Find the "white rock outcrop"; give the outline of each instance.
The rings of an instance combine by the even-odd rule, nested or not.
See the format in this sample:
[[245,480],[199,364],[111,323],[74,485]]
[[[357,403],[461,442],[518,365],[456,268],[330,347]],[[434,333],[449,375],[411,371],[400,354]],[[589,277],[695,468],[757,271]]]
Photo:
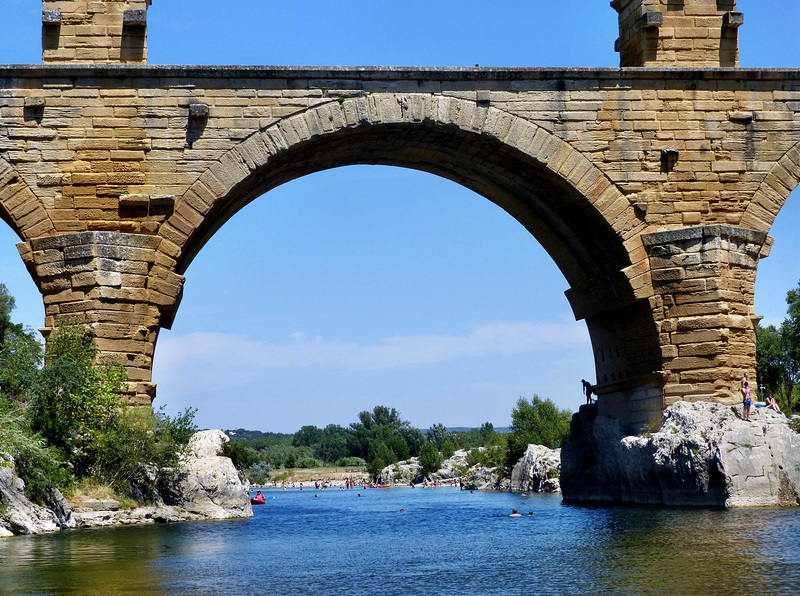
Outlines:
[[222,447],[229,439],[221,430],[207,430],[196,433],[189,441],[189,455],[180,467],[171,471],[163,470],[159,476],[158,488],[165,505],[176,507],[204,519],[219,519],[243,517],[251,517],[253,513],[249,498],[249,483],[242,481],[230,458],[224,457],[218,455]]
[[461,486],[463,490],[490,490],[507,491],[511,489],[510,479],[505,476],[500,468],[484,467],[478,463],[470,468],[461,479]]
[[12,461],[3,461],[4,466],[0,466],[0,537],[43,533],[56,531],[68,527],[74,527],[75,523],[71,516],[71,511],[61,495],[58,491],[51,491],[52,509],[31,502],[25,494],[25,486],[24,481],[15,475]]
[[732,507],[800,505],[800,435],[791,429],[784,415],[765,408],[753,408],[750,423],[741,419],[741,406],[726,406],[718,404],[678,402],[665,410],[662,429],[648,436],[622,436],[616,420],[596,415],[596,409],[584,405],[573,420],[572,433],[562,449],[562,488],[565,500],[580,501],[611,501],[676,505],[714,505]]
[[510,490],[521,492],[560,492],[559,480],[561,464],[561,449],[553,449],[540,445],[530,444],[521,458],[513,468],[511,476]]

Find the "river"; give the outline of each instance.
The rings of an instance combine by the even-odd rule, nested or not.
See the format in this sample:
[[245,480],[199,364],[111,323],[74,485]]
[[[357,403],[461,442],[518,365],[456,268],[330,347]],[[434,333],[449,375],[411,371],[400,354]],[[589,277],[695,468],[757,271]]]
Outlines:
[[[267,504],[254,507],[255,517],[245,520],[80,530],[0,540],[0,594],[92,595],[134,594],[138,595],[357,594],[415,595],[426,594],[512,595],[517,594],[800,594],[800,509],[759,509],[739,510],[565,505],[558,496],[464,491],[449,487],[432,489],[266,490]],[[525,516],[508,517],[513,507]]]

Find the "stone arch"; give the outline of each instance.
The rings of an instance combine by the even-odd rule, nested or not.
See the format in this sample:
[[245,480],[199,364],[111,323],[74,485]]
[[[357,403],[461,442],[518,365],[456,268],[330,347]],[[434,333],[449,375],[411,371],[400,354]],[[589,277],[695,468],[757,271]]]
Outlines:
[[0,219],[7,222],[22,241],[32,238],[55,234],[55,228],[41,200],[37,197],[11,164],[0,157]]
[[[437,174],[467,186],[505,209],[533,233],[552,255],[572,285],[591,279],[590,270],[632,265],[625,243],[634,240],[644,227],[629,202],[598,168],[570,145],[544,129],[517,116],[472,101],[421,94],[390,94],[341,100],[331,100],[280,121],[241,142],[205,172],[176,203],[174,213],[158,232],[170,242],[163,249],[173,251],[177,272],[183,272],[208,238],[245,204],[279,184],[321,169],[364,163],[405,166]],[[604,255],[603,265],[591,267],[598,251]],[[525,199],[512,196],[523,190],[537,194]],[[616,253],[608,259],[608,245],[615,245]],[[581,221],[570,222],[570,230],[562,222],[580,217]],[[563,257],[571,252],[578,266]],[[310,154],[324,153],[323,159]],[[579,223],[590,224],[581,229]]]
[[775,219],[791,193],[800,183],[800,144],[796,144],[784,153],[774,164],[754,194],[743,215],[740,224],[741,226],[765,232],[769,231]]
[[[174,212],[159,229],[161,258],[156,261],[152,276],[164,280],[183,273],[208,239],[244,205],[284,182],[321,170],[355,164],[394,165],[422,170],[453,180],[491,200],[518,220],[546,249],[571,285],[567,295],[577,319],[586,319],[593,345],[598,381],[608,386],[609,402],[616,411],[632,400],[647,400],[640,422],[661,411],[660,390],[662,381],[655,374],[661,361],[657,326],[649,299],[652,295],[649,268],[640,235],[645,226],[623,194],[594,164],[563,140],[529,121],[479,102],[424,94],[387,93],[347,98],[333,98],[277,122],[245,139],[206,170],[182,197],[176,199]],[[167,308],[161,326],[168,326],[177,304]]]

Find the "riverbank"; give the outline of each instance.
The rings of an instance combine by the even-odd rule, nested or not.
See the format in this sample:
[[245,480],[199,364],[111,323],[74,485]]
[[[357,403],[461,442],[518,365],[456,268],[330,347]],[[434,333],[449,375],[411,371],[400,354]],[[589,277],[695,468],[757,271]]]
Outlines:
[[55,532],[72,528],[226,519],[252,517],[253,513],[248,495],[249,483],[242,480],[230,459],[217,455],[227,438],[220,430],[209,430],[196,433],[190,439],[186,456],[179,468],[147,468],[137,483],[138,494],[151,504],[141,505],[130,498],[128,506],[106,494],[88,495],[78,494],[70,503],[56,490],[51,490],[45,505],[33,503],[26,497],[24,483],[13,474],[13,468],[9,466],[0,467],[0,500],[5,506],[0,514],[0,537]]

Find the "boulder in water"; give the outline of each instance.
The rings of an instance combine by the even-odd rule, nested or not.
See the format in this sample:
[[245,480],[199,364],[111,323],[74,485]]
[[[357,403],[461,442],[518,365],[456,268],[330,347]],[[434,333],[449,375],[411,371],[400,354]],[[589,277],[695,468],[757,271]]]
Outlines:
[[158,491],[165,505],[180,508],[203,519],[217,519],[251,517],[253,513],[249,498],[249,482],[242,480],[230,459],[218,455],[222,447],[229,439],[221,430],[207,430],[196,433],[189,441],[189,455],[179,468],[160,471],[158,482]]
[[520,460],[515,464],[511,475],[510,490],[522,492],[560,492],[559,480],[561,464],[561,449],[550,449],[541,445],[530,444]]

